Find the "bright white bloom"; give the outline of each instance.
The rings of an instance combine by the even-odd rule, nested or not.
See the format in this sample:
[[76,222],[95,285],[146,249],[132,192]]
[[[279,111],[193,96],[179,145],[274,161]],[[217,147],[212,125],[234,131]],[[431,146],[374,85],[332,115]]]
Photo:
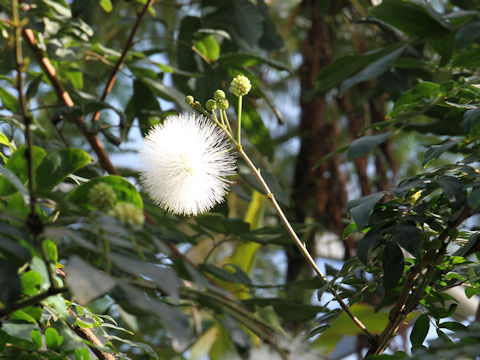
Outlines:
[[153,127],[145,138],[145,146],[140,153],[141,165],[141,181],[153,200],[160,206],[168,211],[178,214],[195,215],[209,210],[216,204],[222,202],[231,182],[226,177],[235,173],[235,158],[231,153],[227,136],[214,122],[205,117],[189,113],[170,116],[160,125]]

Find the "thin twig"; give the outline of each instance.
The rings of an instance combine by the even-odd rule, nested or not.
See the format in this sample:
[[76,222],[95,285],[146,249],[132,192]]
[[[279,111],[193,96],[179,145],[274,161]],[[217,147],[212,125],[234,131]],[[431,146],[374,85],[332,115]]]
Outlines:
[[[149,0],[138,14],[137,19],[131,31],[123,50],[112,71],[102,94],[99,101],[105,102],[106,98],[111,91],[115,83],[117,74],[121,67],[125,59],[128,52],[132,46],[134,37],[140,26],[141,22],[145,15],[148,9],[154,4],[155,0]],[[92,122],[97,121],[100,117],[100,110],[97,110],[94,114],[92,118]]]
[[315,262],[314,260],[308,251],[305,244],[299,239],[282,210],[273,194],[270,190],[267,184],[258,170],[244,151],[241,145],[238,145],[237,150],[249,167],[260,183],[268,197],[271,201],[282,222],[302,254],[324,283],[328,285],[329,291],[345,312],[352,320],[365,334],[370,340],[374,340],[374,336],[356,316],[351,311],[345,303],[340,297],[337,292],[329,283],[327,279]]
[[[96,356],[100,360],[115,360],[116,358],[115,356],[109,353],[99,349],[98,347],[104,347],[104,345],[92,331],[88,328],[84,328],[77,325],[71,325],[74,332],[83,339],[93,344],[93,345],[86,344],[90,349]],[[67,312],[72,316],[77,317],[77,316],[71,309]]]
[[[56,93],[59,100],[67,107],[74,107],[75,105],[69,93],[65,90],[63,86],[56,76],[56,70],[51,63],[48,58],[44,56],[43,51],[38,46],[33,32],[30,28],[25,28],[22,33],[27,43],[40,64],[51,83]],[[77,126],[89,143],[97,156],[101,166],[107,173],[118,175],[119,173],[113,165],[102,144],[96,134],[89,132],[85,127],[83,118],[79,117],[74,117],[73,120]]]

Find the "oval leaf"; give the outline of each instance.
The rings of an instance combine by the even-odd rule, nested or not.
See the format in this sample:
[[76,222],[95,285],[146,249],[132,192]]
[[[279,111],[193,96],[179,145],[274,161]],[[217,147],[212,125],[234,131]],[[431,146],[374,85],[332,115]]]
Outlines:
[[68,200],[75,203],[78,206],[90,209],[94,209],[88,202],[88,194],[90,189],[97,184],[101,182],[111,186],[115,192],[119,202],[125,202],[134,204],[138,208],[143,209],[143,202],[136,188],[130,183],[122,177],[114,175],[110,175],[108,176],[95,178],[77,187],[66,196]]

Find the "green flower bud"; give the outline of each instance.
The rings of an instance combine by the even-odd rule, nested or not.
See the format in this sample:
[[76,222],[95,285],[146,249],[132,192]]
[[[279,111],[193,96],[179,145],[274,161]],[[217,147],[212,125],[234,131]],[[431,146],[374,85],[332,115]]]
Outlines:
[[108,213],[109,215],[118,219],[123,222],[124,222],[141,226],[144,224],[145,219],[142,210],[138,208],[134,205],[130,203],[117,203]]
[[194,99],[193,96],[189,95],[185,97],[185,103],[188,105],[192,105],[194,103]]
[[208,100],[207,100],[206,104],[206,108],[208,111],[212,111],[216,109],[217,108],[217,104],[215,100],[211,99],[210,99]]
[[94,207],[101,210],[107,209],[116,204],[117,198],[116,194],[113,188],[109,185],[103,182],[99,182],[90,189],[88,193],[88,202]]
[[216,90],[214,94],[214,100],[218,101],[222,99],[225,99],[226,95],[225,97],[225,92],[221,90]]
[[231,85],[231,89],[234,95],[238,97],[241,96],[248,94],[251,88],[251,84],[249,80],[246,76],[242,75],[238,75],[232,80]]
[[216,102],[219,109],[223,110],[227,110],[229,106],[229,103],[227,99],[221,99]]

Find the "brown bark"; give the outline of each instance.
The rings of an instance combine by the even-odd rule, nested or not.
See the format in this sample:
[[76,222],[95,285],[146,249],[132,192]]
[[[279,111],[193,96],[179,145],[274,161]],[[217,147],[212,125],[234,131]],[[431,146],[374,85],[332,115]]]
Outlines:
[[[338,136],[338,127],[334,120],[327,118],[327,102],[324,95],[318,95],[307,98],[309,91],[315,88],[315,82],[318,74],[332,59],[331,41],[332,37],[325,15],[321,13],[316,0],[304,0],[302,4],[302,13],[312,22],[307,32],[301,51],[303,62],[299,70],[299,74],[301,89],[301,115],[299,129],[299,135],[301,143],[295,169],[293,198],[296,221],[303,222],[309,216],[313,216],[315,220],[325,224],[325,228],[336,233],[342,233],[342,219],[346,202],[345,179],[339,168],[340,161],[337,156],[332,157],[313,172],[312,168],[322,157],[335,150],[336,145],[335,140]],[[287,282],[296,279],[305,267],[302,257],[296,251],[287,252],[288,261]],[[313,233],[307,241],[307,246],[311,247],[313,243]]]

